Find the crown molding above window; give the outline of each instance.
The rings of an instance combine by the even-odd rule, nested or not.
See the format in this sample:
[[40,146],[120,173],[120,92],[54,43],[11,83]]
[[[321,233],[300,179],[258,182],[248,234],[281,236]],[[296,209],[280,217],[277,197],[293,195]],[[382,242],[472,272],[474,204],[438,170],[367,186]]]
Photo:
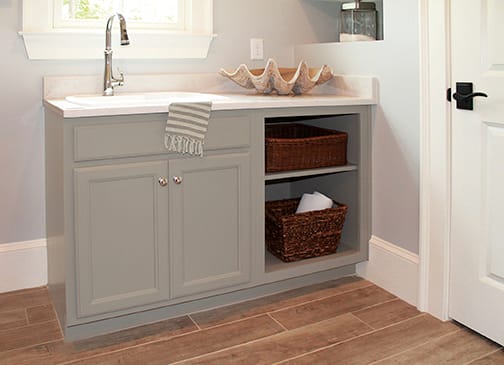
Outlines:
[[[121,47],[118,38],[118,32],[114,32],[112,43],[114,54],[114,59],[199,59],[206,58],[212,41],[216,36],[213,32],[213,0],[186,0],[186,23],[188,27],[186,31],[173,31],[128,29],[131,46]],[[19,33],[23,38],[28,57],[32,60],[95,59],[103,59],[105,45],[105,25],[102,30],[96,29],[55,29],[52,25],[52,0],[23,0],[23,29]]]

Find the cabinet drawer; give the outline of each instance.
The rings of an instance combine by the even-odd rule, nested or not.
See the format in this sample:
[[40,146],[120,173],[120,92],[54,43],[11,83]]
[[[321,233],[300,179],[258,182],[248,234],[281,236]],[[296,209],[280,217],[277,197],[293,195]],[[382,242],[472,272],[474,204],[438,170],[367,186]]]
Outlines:
[[[86,122],[74,126],[74,161],[81,161],[167,153],[164,143],[164,132],[166,121],[166,115],[142,115],[136,116],[92,118]],[[229,114],[211,117],[205,141],[204,151],[220,149],[248,147],[250,143],[250,117],[246,115]]]

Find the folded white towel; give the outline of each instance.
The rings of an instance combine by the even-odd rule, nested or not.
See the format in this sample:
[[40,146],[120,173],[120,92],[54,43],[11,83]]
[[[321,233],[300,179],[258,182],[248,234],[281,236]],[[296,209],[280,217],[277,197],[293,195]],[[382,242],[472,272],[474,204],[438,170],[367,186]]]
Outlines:
[[170,103],[167,122],[165,130],[165,147],[170,151],[199,156],[203,157],[203,150],[204,140],[208,126],[212,104],[212,102],[189,102],[185,103],[182,102],[178,103]]
[[310,211],[322,210],[325,209],[332,208],[333,204],[333,200],[326,196],[316,191],[312,194],[304,193],[299,203],[297,208],[296,213],[302,213]]

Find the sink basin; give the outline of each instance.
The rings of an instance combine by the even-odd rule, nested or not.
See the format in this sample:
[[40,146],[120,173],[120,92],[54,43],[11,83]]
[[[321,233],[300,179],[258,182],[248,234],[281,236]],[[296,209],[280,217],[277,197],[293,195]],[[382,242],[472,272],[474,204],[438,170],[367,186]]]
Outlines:
[[212,101],[227,100],[228,98],[220,95],[191,92],[148,92],[150,93],[126,94],[121,94],[112,96],[90,95],[85,95],[69,96],[64,99],[73,104],[88,107],[108,107],[112,106],[119,107],[127,106],[158,105],[168,105],[174,102],[195,102]]

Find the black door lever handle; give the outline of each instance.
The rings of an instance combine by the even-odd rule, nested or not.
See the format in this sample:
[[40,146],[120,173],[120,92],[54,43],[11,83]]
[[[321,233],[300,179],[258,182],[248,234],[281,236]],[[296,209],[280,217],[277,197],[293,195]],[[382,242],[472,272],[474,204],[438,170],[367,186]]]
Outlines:
[[473,82],[456,82],[456,91],[453,95],[453,99],[455,99],[457,103],[456,104],[457,109],[469,110],[473,110],[473,97],[488,97],[487,93],[479,92],[473,92]]
[[485,93],[481,92],[472,92],[474,93],[467,94],[463,95],[465,94],[454,93],[453,96],[453,98],[458,101],[462,101],[476,97],[487,97],[489,96]]

